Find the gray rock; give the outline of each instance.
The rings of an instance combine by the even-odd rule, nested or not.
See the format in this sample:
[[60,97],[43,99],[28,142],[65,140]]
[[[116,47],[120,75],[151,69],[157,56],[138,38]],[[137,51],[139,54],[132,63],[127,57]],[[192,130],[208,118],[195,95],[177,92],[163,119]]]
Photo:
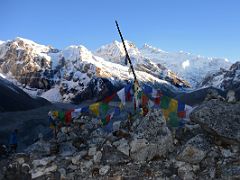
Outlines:
[[63,156],[69,156],[74,154],[77,150],[72,144],[71,142],[65,142],[67,143],[63,143],[61,144],[59,150],[60,148],[60,155]]
[[153,157],[158,156],[162,156],[166,154],[168,152],[173,150],[173,140],[171,132],[166,125],[165,121],[162,115],[160,110],[155,110],[153,111],[148,113],[148,115],[141,120],[134,124],[135,127],[133,127],[135,135],[134,135],[133,139],[130,143],[130,154],[131,158],[138,161],[142,161],[151,160]]
[[130,147],[127,140],[123,138],[122,139],[113,143],[113,145],[117,147],[118,150],[128,156],[129,156]]
[[66,169],[62,168],[58,169],[59,174],[60,172],[61,179],[66,179]]
[[100,163],[101,161],[102,155],[101,151],[97,151],[96,154],[95,154],[93,159],[95,163]]
[[130,158],[121,152],[119,151],[115,148],[108,145],[105,145],[103,148],[102,155],[103,153],[102,159],[102,163],[108,164],[111,165],[125,164],[129,162],[130,160]]
[[40,166],[45,166],[54,161],[56,157],[54,156],[50,157],[48,157],[40,159],[34,160],[32,162],[33,167],[36,168]]
[[81,171],[84,172],[88,171],[93,165],[93,161],[91,160],[87,160],[89,161],[82,161],[81,164]]
[[202,128],[206,131],[212,134],[213,136],[221,138],[222,141],[229,144],[240,144],[240,110],[239,112],[240,107],[240,103],[231,104],[224,101],[220,101],[220,100],[215,99],[205,102],[195,109],[193,111],[190,115],[190,119],[195,122],[201,125]]
[[236,102],[235,91],[233,90],[229,90],[227,94],[227,98],[226,96],[227,101],[231,103],[235,103]]
[[91,147],[88,152],[89,157],[90,156],[94,156],[96,154],[97,150],[97,148],[95,147]]
[[193,174],[193,170],[191,166],[192,165],[186,164],[184,164],[184,165],[178,168],[178,175],[181,179],[185,180],[189,180],[196,179],[196,177],[194,173]]
[[183,148],[180,152],[177,157],[178,160],[194,164],[196,164],[200,162],[205,158],[211,147],[210,143],[207,139],[207,137],[202,134],[199,134],[191,139],[185,144]]
[[106,175],[110,169],[110,166],[108,165],[104,165],[106,166],[101,167],[99,171],[99,174],[102,175]]
[[221,169],[221,178],[224,179],[233,179],[235,180],[240,179],[240,161],[239,161],[235,163],[230,162],[232,163],[228,163],[224,165],[222,165],[220,169]]

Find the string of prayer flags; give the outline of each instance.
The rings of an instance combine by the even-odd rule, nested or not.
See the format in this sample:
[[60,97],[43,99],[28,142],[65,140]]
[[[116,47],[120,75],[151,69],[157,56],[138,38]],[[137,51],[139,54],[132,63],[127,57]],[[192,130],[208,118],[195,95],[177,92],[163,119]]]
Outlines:
[[89,110],[96,116],[99,116],[99,109],[100,103],[98,102],[99,103],[95,103],[89,106]]
[[[162,113],[166,120],[168,124],[172,127],[181,127],[185,125],[184,118],[188,117],[188,116],[192,109],[193,108],[189,106],[176,100],[162,94],[161,91],[155,89],[147,85],[143,85],[143,88],[141,89],[138,83],[134,81],[134,87],[131,83],[127,85],[119,91],[105,98],[102,102],[98,102],[78,109],[70,110],[66,112],[60,111],[55,111],[49,112],[49,118],[53,120],[50,123],[51,127],[56,127],[56,119],[63,123],[70,124],[72,120],[72,118],[76,118],[82,114],[90,112],[98,117],[104,117],[100,121],[103,126],[108,128],[109,130],[112,129],[112,124],[110,122],[113,116],[117,116],[121,114],[123,107],[127,108],[130,104],[126,104],[127,100],[134,104],[134,108],[141,108],[140,111],[143,116],[147,115],[149,111],[149,108],[162,108]],[[116,94],[119,98],[121,102],[112,102],[114,109],[111,109],[112,112],[109,115],[111,101],[116,97]]]

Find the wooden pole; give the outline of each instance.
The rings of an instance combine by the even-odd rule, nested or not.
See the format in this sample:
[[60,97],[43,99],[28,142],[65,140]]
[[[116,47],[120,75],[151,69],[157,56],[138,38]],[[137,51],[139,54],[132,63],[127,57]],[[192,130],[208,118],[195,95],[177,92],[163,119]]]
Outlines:
[[124,40],[124,39],[121,32],[117,21],[115,21],[118,31],[119,34],[122,42],[123,44],[124,49],[126,54],[126,57],[130,65],[130,67],[133,73],[134,78],[134,82],[137,81],[137,80],[134,68],[133,67],[131,60],[127,51],[126,46]]

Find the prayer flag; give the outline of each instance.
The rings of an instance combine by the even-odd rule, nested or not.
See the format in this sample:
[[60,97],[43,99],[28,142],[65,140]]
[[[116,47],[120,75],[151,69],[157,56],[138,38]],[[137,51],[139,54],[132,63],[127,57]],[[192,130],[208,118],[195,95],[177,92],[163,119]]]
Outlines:
[[163,109],[168,109],[169,108],[170,98],[166,96],[162,96],[161,98],[160,107]]
[[104,116],[106,115],[108,110],[109,110],[109,105],[105,103],[101,103],[100,106],[101,115],[105,115]]
[[185,111],[185,104],[179,101],[178,102],[178,112]]
[[123,105],[127,104],[126,103],[125,89],[124,87],[122,90],[121,88],[121,90],[117,92],[117,94]]
[[71,114],[73,110],[68,110],[65,114],[65,122],[67,125],[71,123],[71,118],[72,120]]
[[114,96],[115,98],[116,93],[115,93],[110,96],[106,97],[103,101],[104,103],[108,103],[113,100]]
[[174,99],[170,99],[169,110],[171,112],[177,112],[178,108],[178,101],[177,101]]
[[179,120],[176,112],[170,112],[169,115],[169,121],[168,122],[171,127],[178,127],[179,125]]
[[99,103],[95,103],[89,106],[90,111],[96,116],[99,116],[99,109],[100,103],[98,102]]
[[88,106],[81,108],[81,113],[87,113],[89,110],[89,106]]
[[65,112],[61,111],[58,113],[59,119],[61,122],[64,122],[65,118]]

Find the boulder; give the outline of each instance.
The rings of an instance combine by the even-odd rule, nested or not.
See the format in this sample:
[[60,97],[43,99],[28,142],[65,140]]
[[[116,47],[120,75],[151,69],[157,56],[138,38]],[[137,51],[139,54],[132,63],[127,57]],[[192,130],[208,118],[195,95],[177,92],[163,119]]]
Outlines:
[[125,164],[129,162],[130,160],[130,158],[126,155],[119,151],[115,148],[109,145],[104,145],[102,153],[102,161],[100,162],[111,165]]
[[108,165],[104,165],[106,166],[101,167],[99,171],[100,176],[101,175],[103,175],[108,174],[106,173],[110,170],[110,166]]
[[129,156],[129,153],[130,147],[127,140],[123,138],[122,139],[113,143],[113,145],[117,147],[117,151],[118,150],[128,156]]
[[181,179],[185,180],[189,180],[196,179],[196,177],[193,171],[193,170],[192,166],[188,164],[184,164],[184,165],[178,168],[178,175]]
[[231,144],[240,144],[240,113],[239,108],[240,110],[240,104],[239,102],[234,104],[223,101],[216,99],[212,99],[212,100],[202,103],[199,107],[195,108],[191,114],[190,115],[190,119],[196,123],[198,123],[202,128],[203,129],[214,136],[219,138],[226,143]]
[[137,120],[133,125],[134,132],[133,139],[130,143],[130,157],[135,160],[140,161],[148,161],[152,159],[156,156],[161,157],[159,156],[163,156],[168,152],[173,150],[173,140],[171,132],[166,125],[165,121],[162,115],[160,110],[154,110],[150,112],[149,112],[147,116],[140,120]]
[[209,142],[207,137],[202,134],[199,134],[191,139],[187,142],[179,153],[177,157],[178,160],[194,164],[196,164],[200,162],[205,158],[211,147],[210,142]]
[[93,159],[95,163],[100,163],[101,161],[102,155],[101,151],[97,151],[96,154],[95,154]]
[[220,169],[221,173],[221,178],[224,179],[233,179],[235,180],[240,179],[240,161],[236,162],[233,162],[225,164],[222,165]]
[[45,166],[54,161],[56,157],[54,156],[50,157],[48,157],[40,159],[33,160],[32,163],[34,168],[36,168],[40,166]]

